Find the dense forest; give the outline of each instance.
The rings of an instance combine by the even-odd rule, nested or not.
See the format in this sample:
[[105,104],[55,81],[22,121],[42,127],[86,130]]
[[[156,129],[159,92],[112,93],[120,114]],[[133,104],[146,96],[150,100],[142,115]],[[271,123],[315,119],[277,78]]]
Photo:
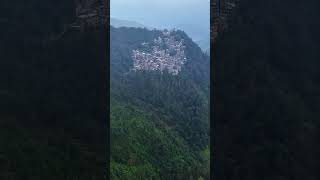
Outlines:
[[110,33],[111,79],[111,105],[111,179],[202,179],[209,179],[209,161],[210,157],[209,140],[209,57],[203,53],[199,47],[182,31],[174,31],[173,36],[177,39],[184,39],[187,61],[178,75],[173,75],[168,72],[153,71],[149,70],[132,71],[133,62],[132,57],[132,50],[144,48],[140,44],[151,42],[161,34],[160,30],[150,30],[139,28],[115,28],[111,26]]
[[225,180],[235,179],[240,180],[298,180],[303,179],[314,180],[319,179],[319,153],[320,147],[318,142],[320,129],[319,112],[320,103],[319,99],[320,85],[319,77],[320,37],[319,10],[320,2],[315,0],[302,1],[282,0],[241,0],[236,15],[232,20],[232,31],[221,34],[219,43],[215,45],[214,76],[214,134],[212,138],[214,148],[214,179]]
[[105,84],[107,80],[105,65],[106,56],[105,32],[101,31],[90,31],[86,32],[72,31],[67,32],[63,37],[52,40],[52,38],[63,31],[64,25],[74,21],[75,4],[73,0],[31,0],[27,1],[13,0],[2,0],[0,4],[0,108],[0,179],[50,180],[63,179],[78,180],[103,179],[105,175],[106,159],[106,133],[107,104],[103,97],[107,97],[108,90]]

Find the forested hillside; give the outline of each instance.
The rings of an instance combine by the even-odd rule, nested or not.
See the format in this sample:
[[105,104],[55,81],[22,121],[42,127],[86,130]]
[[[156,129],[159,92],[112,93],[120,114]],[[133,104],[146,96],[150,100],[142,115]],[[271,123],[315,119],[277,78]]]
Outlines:
[[320,2],[315,0],[301,1],[279,0],[241,0],[239,8],[232,22],[232,30],[223,34],[215,49],[218,55],[214,62],[215,85],[214,90],[214,122],[215,132],[213,137],[214,145],[214,171],[213,175],[215,179],[224,180],[234,179],[239,180],[280,180],[307,179],[312,180],[319,179],[319,136],[319,111],[320,103],[319,98],[320,86],[319,75],[320,39],[319,32],[320,28],[319,21],[320,13],[319,9]]
[[70,31],[61,36],[56,36],[64,30],[64,26],[74,21],[75,9],[74,1],[58,0],[39,0],[21,1],[15,0],[5,1],[0,1],[0,107],[0,179],[50,180],[63,179],[103,179],[105,175],[106,159],[105,145],[106,139],[106,104],[102,97],[106,97],[107,93],[105,86],[106,79],[104,66],[106,57],[103,31],[90,31],[86,32]]
[[[140,28],[117,28],[111,27],[111,52],[111,159],[111,179],[118,179],[155,179],[209,179],[209,81],[209,57],[202,53],[201,49],[182,31],[172,31],[169,41],[183,42],[186,61],[182,66],[180,71],[176,74],[169,70],[135,69],[136,65],[133,56],[134,52],[141,51],[146,54],[156,40],[163,36],[164,31],[156,30],[152,31]],[[176,61],[183,59],[183,55],[171,57],[177,57]],[[149,64],[139,64],[144,67]],[[170,64],[164,67],[171,68]],[[149,66],[157,67],[155,64]],[[180,49],[176,50],[181,53]]]

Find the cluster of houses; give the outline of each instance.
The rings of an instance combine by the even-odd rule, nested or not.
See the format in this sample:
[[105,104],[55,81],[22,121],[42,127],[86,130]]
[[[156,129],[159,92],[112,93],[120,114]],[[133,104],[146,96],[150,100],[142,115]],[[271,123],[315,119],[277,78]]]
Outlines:
[[183,44],[183,40],[178,41],[172,36],[170,31],[166,30],[162,32],[162,36],[160,36],[153,41],[155,42],[149,43],[142,43],[143,46],[148,47],[144,49],[152,49],[149,51],[133,50],[132,54],[133,64],[133,70],[138,71],[136,70],[158,71],[162,72],[166,70],[169,73],[173,75],[178,75],[181,70],[187,59],[184,51],[185,47]]

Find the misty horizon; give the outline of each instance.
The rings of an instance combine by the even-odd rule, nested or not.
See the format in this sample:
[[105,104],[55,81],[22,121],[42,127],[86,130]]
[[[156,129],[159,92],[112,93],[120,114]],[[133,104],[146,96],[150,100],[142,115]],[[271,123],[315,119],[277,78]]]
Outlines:
[[198,40],[210,37],[210,0],[173,0],[175,1],[164,0],[160,1],[142,0],[131,1],[127,0],[111,0],[110,5],[111,3],[110,13],[112,18],[123,20],[132,21],[136,22],[148,27],[159,29],[180,29],[187,32],[193,39]]

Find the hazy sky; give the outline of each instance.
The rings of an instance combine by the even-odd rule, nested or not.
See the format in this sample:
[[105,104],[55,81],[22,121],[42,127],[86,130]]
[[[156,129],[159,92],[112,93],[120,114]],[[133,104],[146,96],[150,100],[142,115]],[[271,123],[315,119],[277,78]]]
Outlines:
[[131,20],[136,21],[147,26],[159,28],[169,28],[185,26],[187,25],[191,28],[198,28],[209,32],[210,10],[210,0],[111,0],[110,5],[111,17],[127,20]]

